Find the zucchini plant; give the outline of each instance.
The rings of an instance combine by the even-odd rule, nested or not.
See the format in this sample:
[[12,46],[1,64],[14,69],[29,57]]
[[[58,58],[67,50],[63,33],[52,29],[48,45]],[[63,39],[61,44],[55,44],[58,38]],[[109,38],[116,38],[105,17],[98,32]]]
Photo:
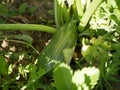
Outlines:
[[[37,62],[38,70],[39,73],[39,70],[44,70],[42,74],[40,73],[39,77],[35,77],[37,78],[33,80],[35,81],[39,80],[37,79],[46,74],[48,74],[51,78],[50,74],[47,73],[51,72],[59,63],[64,62],[69,65],[71,61],[72,55],[74,53],[74,49],[76,44],[77,38],[78,36],[77,35],[79,30],[77,29],[82,29],[80,28],[78,28],[81,22],[80,20],[84,18],[86,15],[83,14],[83,18],[81,12],[83,13],[82,6],[81,2],[80,2],[77,0],[66,1],[68,5],[68,6],[66,5],[64,0],[55,0],[55,5],[54,9],[55,13],[55,20],[58,30],[55,34],[48,46],[43,50],[39,58],[38,59],[38,64]],[[89,22],[89,20],[92,14],[96,9],[98,6],[102,1],[102,0],[95,6],[95,7],[93,11],[90,15],[89,17],[85,17],[87,18],[87,22]],[[92,4],[96,2],[96,0],[91,3]],[[26,86],[28,87],[31,85],[29,84]],[[87,24],[83,27],[82,28],[85,28]],[[67,14],[69,16],[63,16]],[[79,12],[77,11],[82,10]],[[68,17],[71,16],[71,18]],[[25,87],[24,85],[23,89]],[[79,87],[82,88],[82,86]],[[89,7],[92,8],[94,7]],[[60,77],[55,77],[58,78]],[[77,3],[79,2],[79,4]],[[87,10],[86,12],[88,12]],[[65,10],[67,11],[64,11]]]
[[[43,25],[27,24],[0,24],[0,30],[34,30],[43,31],[51,33],[55,34],[54,35],[49,44],[44,48],[39,57],[34,72],[34,77],[31,76],[26,85],[23,85],[23,87],[21,87],[21,90],[29,89],[32,90],[40,88],[41,89],[48,90],[85,90],[90,90],[94,88],[96,90],[100,89],[101,90],[105,89],[109,90],[111,89],[109,81],[119,81],[113,76],[116,76],[119,69],[120,61],[119,63],[120,58],[119,53],[120,46],[119,38],[120,34],[119,30],[119,26],[118,24],[120,20],[119,19],[118,13],[120,12],[119,8],[120,8],[117,0],[113,0],[113,2],[110,1],[112,0],[85,0],[85,4],[82,3],[82,0],[54,0],[54,14],[56,26],[56,28],[55,28],[48,26]],[[79,70],[75,70],[74,74],[73,71],[70,67],[71,62],[73,54],[75,51],[75,46],[79,46],[81,52],[80,53],[80,57],[75,58],[75,64]],[[54,81],[50,81],[50,85],[48,85],[48,88],[45,88],[41,80],[43,76],[48,77]],[[95,70],[96,72],[94,73],[89,70]],[[85,66],[89,66],[86,69]],[[61,83],[62,81],[60,80],[63,80],[63,84]],[[94,67],[92,66],[96,66],[96,68]]]

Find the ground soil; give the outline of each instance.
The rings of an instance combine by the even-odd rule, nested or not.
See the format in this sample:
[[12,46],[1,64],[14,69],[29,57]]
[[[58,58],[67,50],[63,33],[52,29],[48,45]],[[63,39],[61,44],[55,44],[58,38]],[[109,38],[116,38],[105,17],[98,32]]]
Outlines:
[[[27,3],[27,7],[26,11],[22,14],[19,13],[18,15],[15,15],[7,17],[0,16],[0,18],[4,18],[5,19],[5,23],[24,23],[37,24],[41,24],[55,27],[54,21],[53,8],[53,0],[4,0],[7,5],[7,8],[10,9],[15,10],[13,11],[18,12],[18,10],[19,6],[23,3]],[[2,32],[3,36],[4,34],[7,35],[12,35],[25,34],[30,35],[33,39],[33,46],[39,51],[41,51],[45,46],[49,39],[50,40],[52,36],[52,34],[43,32],[29,31],[6,31]],[[31,13],[29,13],[29,8],[31,8],[32,7],[37,7],[37,10],[35,12]]]

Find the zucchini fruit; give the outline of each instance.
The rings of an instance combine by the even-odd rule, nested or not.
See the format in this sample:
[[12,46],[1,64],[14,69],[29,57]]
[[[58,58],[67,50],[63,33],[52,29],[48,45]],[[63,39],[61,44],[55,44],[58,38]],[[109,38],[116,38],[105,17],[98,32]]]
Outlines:
[[74,50],[76,44],[77,38],[77,23],[76,21],[72,21],[70,22],[65,24],[59,29],[61,30],[56,31],[56,32],[50,43],[48,45],[41,53],[37,63],[38,69],[41,68],[46,69],[44,70],[49,70],[54,67],[57,63],[62,62],[64,62],[68,64],[70,63]]

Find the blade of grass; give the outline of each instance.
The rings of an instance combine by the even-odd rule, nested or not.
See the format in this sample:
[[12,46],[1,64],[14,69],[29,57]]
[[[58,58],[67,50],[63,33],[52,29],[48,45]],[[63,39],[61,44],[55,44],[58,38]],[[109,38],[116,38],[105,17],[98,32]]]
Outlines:
[[83,15],[80,21],[78,28],[80,32],[83,31],[88,22],[92,15],[100,4],[103,3],[101,2],[105,0],[93,0]]
[[32,31],[30,30],[37,31],[42,31],[50,33],[53,33],[53,35],[56,31],[56,29],[52,27],[43,25],[29,24],[0,24],[0,30],[4,30],[2,31],[9,30],[23,30]]

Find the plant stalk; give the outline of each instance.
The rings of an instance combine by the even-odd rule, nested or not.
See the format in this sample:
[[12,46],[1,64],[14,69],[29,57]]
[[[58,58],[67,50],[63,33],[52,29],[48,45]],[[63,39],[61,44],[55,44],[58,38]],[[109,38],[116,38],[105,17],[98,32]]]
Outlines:
[[48,26],[43,25],[31,24],[0,24],[0,30],[4,30],[2,31],[9,30],[20,30],[33,31],[42,31],[54,34],[56,32],[56,28],[55,28]]

